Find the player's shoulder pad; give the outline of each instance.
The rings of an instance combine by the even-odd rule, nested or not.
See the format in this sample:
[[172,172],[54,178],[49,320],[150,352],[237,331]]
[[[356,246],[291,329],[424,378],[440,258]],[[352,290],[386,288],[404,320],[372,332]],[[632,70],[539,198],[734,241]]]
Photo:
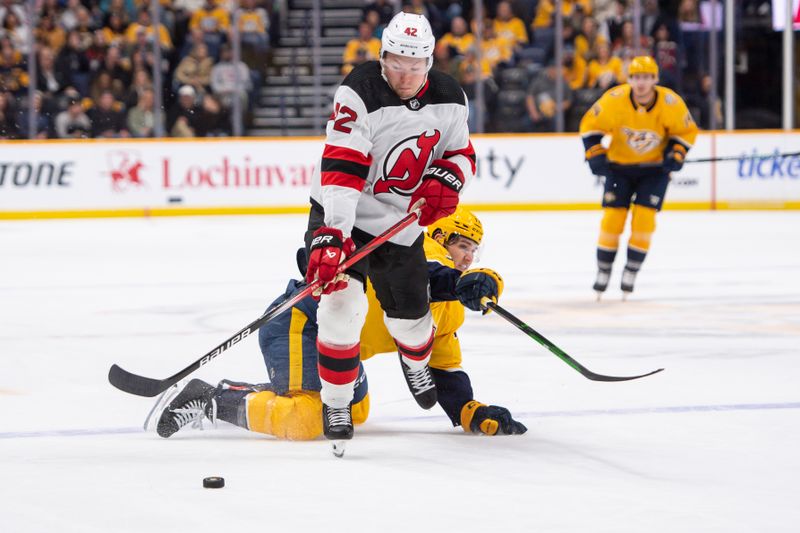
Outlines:
[[446,73],[433,69],[428,73],[429,86],[427,92],[430,97],[429,103],[434,104],[458,104],[466,106],[466,100],[464,92],[461,86],[453,77]]
[[671,89],[661,86],[657,86],[656,89],[661,95],[665,104],[670,106],[675,105],[683,101],[682,100],[681,97]]
[[368,61],[357,66],[346,76],[341,85],[350,88],[363,102],[369,114],[383,107],[396,106],[402,105],[402,103],[383,78],[379,61]]
[[630,86],[626,83],[611,88],[606,91],[601,98],[607,99],[614,98],[627,97],[630,91]]

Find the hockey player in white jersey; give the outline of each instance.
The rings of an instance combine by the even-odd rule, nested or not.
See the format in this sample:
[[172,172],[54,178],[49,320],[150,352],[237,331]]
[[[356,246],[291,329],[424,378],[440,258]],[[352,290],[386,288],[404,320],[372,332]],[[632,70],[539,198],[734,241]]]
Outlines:
[[[428,279],[422,227],[455,212],[460,193],[475,173],[475,158],[468,131],[466,95],[454,79],[443,73],[431,70],[435,42],[429,22],[421,15],[398,13],[383,32],[380,60],[361,64],[347,76],[335,94],[324,150],[312,180],[311,205],[306,242],[309,258],[307,280],[319,279],[324,282],[318,312],[318,367],[322,389],[324,435],[333,440],[352,439],[353,429],[350,407],[359,366],[359,339],[368,306],[363,284],[369,275],[382,307],[387,328],[395,340],[406,381],[419,406],[429,410],[437,401],[434,379],[428,367],[432,347],[434,326],[428,302]],[[336,275],[336,267],[353,251],[400,220],[420,200],[424,200],[419,225],[410,226],[347,271],[347,276]]]

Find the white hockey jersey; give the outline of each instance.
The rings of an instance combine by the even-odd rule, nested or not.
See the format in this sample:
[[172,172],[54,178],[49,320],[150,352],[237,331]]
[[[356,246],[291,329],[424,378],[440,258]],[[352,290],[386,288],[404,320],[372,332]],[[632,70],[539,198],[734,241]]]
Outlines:
[[[371,61],[356,67],[346,78],[335,94],[333,111],[327,125],[327,137],[321,160],[316,166],[312,179],[311,198],[324,207],[325,225],[341,229],[345,236],[350,236],[353,226],[376,237],[407,214],[411,195],[419,186],[423,174],[434,159],[446,159],[457,166],[464,184],[468,185],[475,174],[475,155],[468,133],[466,96],[456,80],[441,72],[430,70],[427,82],[415,97],[402,101],[382,77],[379,61]],[[414,223],[390,240],[395,243],[408,246],[418,238],[422,228]]]

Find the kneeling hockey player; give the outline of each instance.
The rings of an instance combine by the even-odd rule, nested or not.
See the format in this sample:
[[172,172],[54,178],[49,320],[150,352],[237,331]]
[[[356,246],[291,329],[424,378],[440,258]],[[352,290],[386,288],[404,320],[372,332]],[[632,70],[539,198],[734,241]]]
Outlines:
[[[263,326],[259,332],[259,341],[271,382],[257,385],[224,380],[216,387],[197,379],[193,380],[170,401],[169,396],[162,398],[154,410],[169,402],[160,415],[156,431],[163,437],[169,437],[189,423],[199,424],[205,416],[213,421],[222,420],[250,430],[292,440],[310,440],[322,434],[320,383],[317,369],[316,320],[317,302],[310,296]],[[469,270],[484,234],[479,219],[465,209],[459,207],[456,213],[429,226],[424,244],[428,265],[432,301],[431,310],[437,326],[433,342],[430,366],[434,375],[439,403],[455,426],[461,425],[465,432],[488,435],[523,434],[526,426],[514,419],[506,408],[481,403],[474,399],[469,376],[461,368],[461,348],[456,332],[464,320],[464,306],[477,311],[481,311],[480,299],[487,297],[496,301],[503,289],[502,279],[493,271],[486,269]],[[360,358],[365,360],[378,353],[395,351],[397,347],[383,322],[382,311],[372,287],[368,285],[368,313],[361,337]],[[363,365],[359,365],[352,410],[353,421],[358,425],[366,420],[369,412],[369,398],[367,380]],[[285,294],[271,304],[271,308],[303,289],[304,282],[291,280]],[[305,256],[301,251],[298,262],[304,262]]]

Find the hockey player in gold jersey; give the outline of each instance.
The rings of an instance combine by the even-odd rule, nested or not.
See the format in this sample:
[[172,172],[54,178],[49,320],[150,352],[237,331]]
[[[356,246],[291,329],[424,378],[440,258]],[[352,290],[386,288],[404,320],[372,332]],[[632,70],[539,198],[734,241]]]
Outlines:
[[[593,173],[605,177],[604,192],[602,201],[603,215],[597,247],[598,273],[593,287],[599,297],[607,289],[620,238],[631,209],[631,232],[627,249],[627,261],[622,274],[621,287],[624,298],[633,291],[636,276],[647,254],[655,227],[656,214],[662,207],[671,173],[681,170],[688,151],[696,139],[698,129],[683,99],[672,90],[658,85],[658,66],[651,56],[638,56],[631,61],[628,71],[628,83],[611,88],[600,98],[582,118],[580,130],[586,152],[585,156]],[[607,149],[601,142],[606,135],[611,138]]]
[[[160,414],[156,431],[163,437],[169,437],[186,425],[204,418],[229,422],[249,430],[291,440],[310,440],[322,435],[320,384],[316,362],[317,302],[310,296],[266,324],[259,332],[259,342],[271,382],[255,385],[224,380],[216,387],[196,378],[180,390],[176,388],[172,397],[163,397],[152,411]],[[465,432],[488,435],[521,434],[527,430],[506,408],[482,403],[474,399],[470,379],[461,367],[461,348],[456,332],[464,322],[465,306],[477,311],[482,310],[480,301],[484,296],[496,301],[503,289],[503,280],[491,269],[470,269],[484,234],[479,218],[460,206],[455,213],[430,225],[424,239],[424,249],[428,264],[432,315],[436,325],[430,364],[435,380],[439,403],[455,426],[461,425]],[[384,352],[397,353],[397,347],[383,321],[383,313],[372,286],[367,283],[368,311],[360,342],[360,357],[362,361]],[[358,424],[365,422],[370,411],[367,378],[363,366],[359,365],[352,407],[353,423]],[[276,305],[305,287],[302,281],[291,280],[285,293],[270,306]],[[305,255],[302,249],[297,263],[305,262]]]

